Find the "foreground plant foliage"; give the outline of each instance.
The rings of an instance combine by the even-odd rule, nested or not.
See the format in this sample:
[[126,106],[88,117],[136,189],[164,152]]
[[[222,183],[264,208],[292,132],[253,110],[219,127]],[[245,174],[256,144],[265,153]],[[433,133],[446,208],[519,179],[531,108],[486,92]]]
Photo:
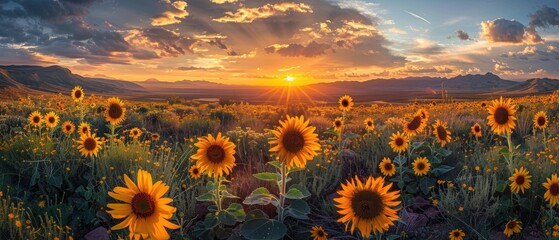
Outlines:
[[82,239],[89,234],[108,234],[111,238],[154,239],[407,239],[434,238],[463,239],[492,239],[508,237],[512,239],[559,239],[559,184],[557,158],[559,154],[558,95],[531,96],[512,99],[502,98],[479,101],[415,103],[392,105],[362,105],[350,96],[341,96],[333,106],[290,105],[286,106],[204,103],[194,101],[152,102],[131,102],[115,97],[105,98],[86,94],[88,90],[77,86],[71,92],[54,96],[33,96],[0,104],[0,238],[5,239]]

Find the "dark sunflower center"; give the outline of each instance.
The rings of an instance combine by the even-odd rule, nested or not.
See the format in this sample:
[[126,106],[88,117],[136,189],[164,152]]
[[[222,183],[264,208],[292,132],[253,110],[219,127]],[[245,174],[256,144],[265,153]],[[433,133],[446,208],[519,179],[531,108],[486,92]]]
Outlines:
[[554,183],[553,185],[552,183],[549,190],[551,195],[554,196],[558,196],[559,194],[559,185],[558,183]]
[[409,122],[407,126],[408,126],[408,129],[413,131],[418,129],[421,125],[421,116],[417,116],[413,118],[412,121]]
[[475,132],[480,132],[480,127],[479,126],[475,126],[474,129]]
[[506,227],[509,229],[514,229],[516,226],[517,225],[515,221],[512,221],[508,222]]
[[337,127],[341,127],[342,124],[341,121],[335,121],[335,126]]
[[420,170],[420,171],[425,169],[425,164],[422,162],[421,162],[417,164],[417,169]]
[[525,177],[521,175],[520,175],[516,177],[515,182],[517,185],[523,185],[525,181]]
[[207,150],[207,154],[206,154],[209,160],[214,163],[218,163],[222,162],[225,158],[225,150],[221,147],[217,145],[211,145]]
[[388,163],[387,164],[386,163],[384,167],[386,171],[388,171],[392,170],[392,164]]
[[349,100],[345,99],[343,99],[341,103],[342,106],[344,107],[348,107],[349,105]]
[[68,131],[70,131],[72,129],[71,125],[66,125],[65,129]]
[[545,117],[542,116],[538,118],[537,121],[538,125],[541,126],[545,125],[546,121]]
[[367,126],[371,127],[373,124],[373,122],[372,121],[368,121],[367,124]]
[[398,146],[402,146],[404,144],[404,140],[402,138],[398,138],[395,140],[395,144]]
[[199,173],[199,169],[198,168],[194,168],[192,172],[193,172],[194,175],[198,175]]
[[355,194],[352,200],[351,205],[355,215],[361,218],[366,219],[373,219],[378,216],[383,212],[384,208],[384,204],[381,197],[378,193],[369,190],[365,190]]
[[33,119],[34,124],[35,123],[39,123],[40,121],[40,117],[38,116],[34,116]]
[[320,237],[324,237],[325,235],[323,231],[322,230],[318,230],[317,235]]
[[133,131],[133,135],[138,135],[138,132],[137,131]]
[[112,103],[109,107],[108,114],[111,118],[116,119],[120,118],[121,117],[123,113],[123,109],[122,108],[119,104],[115,103]]
[[139,217],[144,218],[146,218],[152,215],[155,211],[155,202],[154,200],[149,194],[145,193],[138,193],[133,197],[132,202],[131,204],[133,213]]
[[288,152],[295,153],[299,152],[303,148],[305,144],[305,140],[304,137],[301,132],[294,130],[290,130],[285,133],[282,140],[282,143],[284,147]]
[[446,129],[442,126],[438,126],[437,129],[437,135],[440,140],[445,141],[446,141],[447,138],[447,134]]
[[55,118],[53,117],[49,117],[48,120],[49,123],[53,124],[55,122]]
[[97,146],[97,141],[96,143],[95,139],[91,138],[87,138],[83,143],[84,148],[89,151],[91,151],[95,150]]
[[75,91],[74,97],[75,96],[77,98],[81,98],[82,94],[83,93],[79,90]]
[[507,109],[503,107],[500,107],[496,109],[494,115],[495,122],[500,125],[506,124],[508,122],[509,118],[509,113]]
[[460,237],[460,232],[456,231],[454,231],[453,234],[454,237]]
[[82,133],[86,134],[88,131],[88,127],[82,127]]

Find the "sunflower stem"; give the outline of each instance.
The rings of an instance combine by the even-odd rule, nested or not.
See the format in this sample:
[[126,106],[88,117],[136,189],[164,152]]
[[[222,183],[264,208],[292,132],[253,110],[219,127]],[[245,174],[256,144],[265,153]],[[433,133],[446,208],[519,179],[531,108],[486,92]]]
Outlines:
[[81,100],[79,100],[80,116],[80,122],[83,122],[84,116],[83,105],[83,101]]
[[541,131],[543,131],[543,137],[544,143],[544,147],[547,148],[547,142],[546,129],[545,128]]
[[511,176],[513,173],[513,168],[514,170],[513,161],[514,149],[511,137],[511,132],[507,132],[507,138],[509,153],[509,159],[508,163],[509,171],[511,172]]
[[114,131],[115,133],[115,126],[114,124],[110,124],[111,126],[111,133],[110,144],[112,149],[114,141],[115,136]]
[[282,222],[283,224],[284,214],[285,197],[286,191],[287,169],[287,168],[284,161],[281,164],[280,172],[281,178],[280,182],[278,188],[279,186],[280,195],[279,193],[280,200],[280,204],[278,208],[278,221]]
[[215,180],[217,184],[217,188],[215,190],[215,197],[216,203],[215,201],[218,211],[217,213],[221,212],[222,208],[222,201],[220,191],[221,184],[221,180],[219,178],[217,174],[215,176]]

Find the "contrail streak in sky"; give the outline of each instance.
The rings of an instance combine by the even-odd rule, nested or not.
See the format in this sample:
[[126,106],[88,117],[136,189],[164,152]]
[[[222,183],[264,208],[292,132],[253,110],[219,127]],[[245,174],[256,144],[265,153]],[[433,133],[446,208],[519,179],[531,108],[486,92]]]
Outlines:
[[432,23],[430,22],[426,19],[418,15],[408,11],[406,11],[405,10],[403,11],[413,16],[426,22],[430,24]]

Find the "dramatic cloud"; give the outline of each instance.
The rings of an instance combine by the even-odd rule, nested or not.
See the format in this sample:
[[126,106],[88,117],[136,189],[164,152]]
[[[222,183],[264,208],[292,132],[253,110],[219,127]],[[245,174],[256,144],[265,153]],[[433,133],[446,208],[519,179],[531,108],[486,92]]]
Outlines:
[[406,73],[417,74],[436,73],[452,73],[453,71],[452,69],[446,66],[441,66],[425,67],[407,64],[402,71]]
[[481,36],[491,42],[518,43],[535,43],[544,42],[534,29],[530,28],[526,28],[523,24],[517,21],[513,20],[508,20],[501,18],[489,21],[485,21],[481,22],[482,30]]
[[161,26],[179,23],[181,22],[181,19],[183,19],[188,16],[189,16],[189,14],[186,10],[187,6],[187,3],[183,1],[176,1],[172,3],[172,5],[173,9],[165,12],[153,18],[151,24],[154,26]]
[[463,31],[463,30],[459,30],[456,32],[456,36],[461,40],[472,40],[469,35],[469,34]]
[[234,3],[238,1],[239,0],[209,0],[212,2],[218,4],[230,3]]
[[216,67],[208,68],[196,67],[190,66],[188,67],[182,67],[176,68],[179,70],[184,71],[188,71],[205,70],[216,70],[221,68]]
[[442,45],[432,41],[425,39],[416,39],[415,46],[414,44],[412,48],[410,51],[411,53],[419,55],[429,55],[440,54],[445,52],[445,47]]
[[219,18],[213,20],[215,21],[225,23],[231,22],[242,23],[250,23],[257,19],[267,18],[278,15],[284,15],[288,12],[313,13],[312,9],[307,5],[302,3],[296,4],[298,3],[282,2],[284,3],[272,4],[267,4],[261,7],[253,8],[239,8],[235,13],[231,12],[225,12],[226,16]]
[[549,6],[543,5],[542,8],[533,13],[529,15],[530,19],[529,26],[536,27],[547,28],[550,26],[554,26],[559,27],[559,14],[557,10],[558,9],[547,7]]
[[180,33],[160,28],[149,28],[147,29],[130,31],[126,39],[131,43],[138,47],[147,48],[157,52],[158,56],[177,56],[186,54],[188,52],[193,52],[192,49],[197,40],[182,36]]
[[306,45],[297,44],[279,45],[273,45],[265,48],[266,53],[277,53],[283,56],[293,57],[297,57],[301,56],[306,57],[312,57],[319,56],[325,54],[326,49],[327,51],[331,47],[327,44],[323,44],[313,41]]

